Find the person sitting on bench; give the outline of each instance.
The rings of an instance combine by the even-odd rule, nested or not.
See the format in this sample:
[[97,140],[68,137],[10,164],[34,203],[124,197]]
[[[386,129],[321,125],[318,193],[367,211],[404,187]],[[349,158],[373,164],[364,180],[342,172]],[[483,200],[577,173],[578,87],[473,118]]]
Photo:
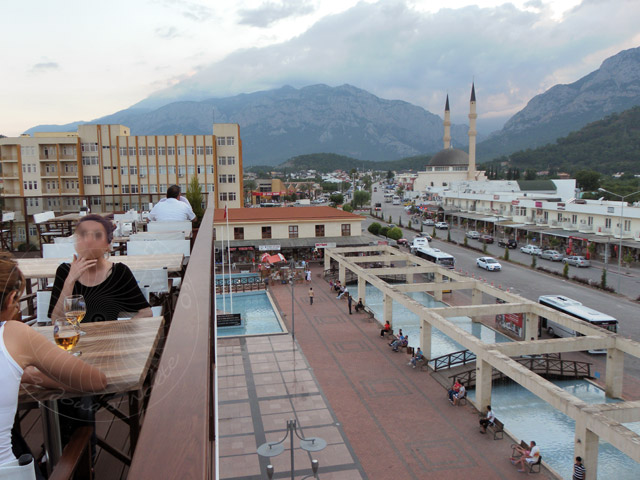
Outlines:
[[348,292],[348,291],[346,287],[345,286],[341,286],[340,288],[340,292],[338,296],[335,298],[340,299]]
[[458,392],[461,386],[461,385],[457,379],[454,379],[454,384],[451,389],[448,390],[448,397],[450,402],[453,402],[453,398],[454,394]]
[[480,433],[485,434],[486,432],[487,427],[494,424],[495,416],[495,415],[492,410],[490,404],[489,406],[488,404],[487,409],[486,417],[479,420],[480,425],[481,429]]
[[530,465],[537,463],[540,456],[540,450],[537,446],[535,441],[531,441],[531,450],[528,451],[524,450],[525,454],[524,454],[517,460],[513,459],[511,460],[513,464],[517,466],[520,465],[518,472],[525,473],[525,462]]
[[396,340],[392,346],[392,348],[394,352],[398,352],[400,347],[407,347],[408,345],[408,335],[407,335],[402,338],[403,339]]
[[397,337],[388,344],[390,347],[394,348],[396,344],[399,344],[401,340],[405,339],[401,328],[399,331]]
[[460,383],[460,387],[458,391],[459,392],[454,393],[452,402],[451,402],[453,406],[457,406],[460,399],[464,398],[466,394],[466,390],[463,383]]
[[419,346],[416,351],[413,355],[410,362],[408,363],[415,369],[417,365],[417,361],[421,361],[424,360],[424,356]]
[[[381,328],[380,336],[383,337],[388,333],[391,333],[391,326],[389,322],[390,321],[386,321],[382,329]],[[356,308],[357,310],[357,305]]]
[[339,280],[335,282],[333,286],[335,292],[339,292],[341,289],[341,283]]
[[355,309],[356,313],[360,311],[358,310],[363,310],[364,312],[364,305],[362,301],[362,298],[360,298],[358,302],[355,306]]

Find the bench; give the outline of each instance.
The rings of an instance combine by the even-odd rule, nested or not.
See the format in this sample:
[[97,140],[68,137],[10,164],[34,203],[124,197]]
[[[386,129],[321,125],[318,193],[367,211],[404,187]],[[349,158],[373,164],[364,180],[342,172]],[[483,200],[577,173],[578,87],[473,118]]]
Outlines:
[[[527,466],[528,472],[529,473],[540,473],[541,468],[542,456],[543,455],[539,455],[537,461],[532,463],[526,462],[525,463],[526,468]],[[534,469],[537,467],[537,470]]]
[[519,445],[514,443],[515,444],[511,444],[512,452],[511,458],[516,458],[516,459],[521,457],[523,455],[519,452],[518,447],[519,447],[525,450],[529,450],[529,445],[523,440],[522,440]]
[[458,398],[456,403],[453,405],[460,406],[461,406],[464,401],[465,406],[467,403],[467,391],[466,388],[463,396]]
[[[503,439],[504,429],[504,425],[499,419],[495,418],[493,423],[491,423],[487,426],[487,430],[491,430],[493,432],[494,440],[501,439]],[[499,439],[498,435],[500,435]]]

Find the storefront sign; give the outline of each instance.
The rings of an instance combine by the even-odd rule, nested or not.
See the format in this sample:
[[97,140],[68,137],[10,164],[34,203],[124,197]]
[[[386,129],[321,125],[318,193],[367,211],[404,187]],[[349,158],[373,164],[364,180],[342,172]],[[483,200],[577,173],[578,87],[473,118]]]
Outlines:
[[316,249],[325,248],[335,248],[336,246],[336,242],[330,242],[326,243],[316,243],[315,246]]
[[512,200],[511,204],[514,205],[519,205],[519,200]]
[[538,208],[542,208],[542,202],[540,201],[536,201],[535,203],[535,207]]
[[494,195],[493,198],[495,200],[499,200],[500,198],[500,196],[498,195]]
[[564,204],[566,203],[558,203],[557,205],[557,209],[560,210],[565,210],[566,205]]
[[607,207],[607,213],[614,213],[614,207]]
[[281,250],[281,246],[279,245],[259,245],[258,248],[259,251],[279,251]]
[[261,196],[268,197],[286,195],[287,193],[286,191],[282,191],[280,192],[252,192],[253,197],[254,196]]

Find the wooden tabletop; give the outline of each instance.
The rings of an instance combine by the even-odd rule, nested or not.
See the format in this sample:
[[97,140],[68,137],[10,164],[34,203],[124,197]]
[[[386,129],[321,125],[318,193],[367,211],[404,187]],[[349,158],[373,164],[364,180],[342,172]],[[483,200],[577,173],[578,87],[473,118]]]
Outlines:
[[[136,319],[104,322],[82,323],[82,329],[87,333],[80,340],[75,349],[82,352],[81,359],[98,368],[106,375],[108,382],[107,388],[100,394],[113,393],[123,393],[140,389],[148,372],[151,361],[159,339],[164,317],[149,317]],[[65,398],[81,396],[77,392],[65,394],[58,391],[46,390],[35,387],[28,387],[21,390],[20,401],[47,400],[54,398]],[[33,327],[53,343],[53,326]]]
[[[133,271],[157,269],[167,267],[168,272],[181,272],[184,255],[180,254],[159,254],[157,255],[149,255],[131,256],[121,255],[109,257],[109,260],[115,263],[124,263]],[[38,258],[23,258],[17,260],[18,266],[26,278],[54,278],[58,267],[61,263],[70,261],[68,258],[50,258],[46,259]]]

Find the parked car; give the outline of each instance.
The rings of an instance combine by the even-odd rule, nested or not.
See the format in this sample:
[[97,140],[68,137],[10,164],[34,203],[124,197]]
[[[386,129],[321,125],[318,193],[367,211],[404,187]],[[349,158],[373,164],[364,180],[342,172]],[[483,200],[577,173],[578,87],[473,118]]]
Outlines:
[[422,232],[420,234],[419,232],[415,238],[425,238],[429,241],[433,240],[432,239],[431,235],[430,235],[426,233]]
[[405,246],[409,246],[409,243],[407,239],[403,238],[397,240],[397,244],[400,245]]
[[372,191],[377,192],[377,187],[374,187],[374,190]]
[[574,256],[569,256],[562,259],[562,262],[566,264],[572,265],[578,267],[590,267],[590,261],[588,260],[583,256],[578,256],[572,255]]
[[563,255],[557,251],[555,250],[544,250],[540,255],[540,259],[545,259],[553,261],[560,261],[563,259]]
[[435,226],[436,229],[448,229],[449,227],[448,223],[446,222],[436,222],[434,226]]
[[510,248],[508,249],[513,249],[517,248],[517,242],[513,239],[502,239],[498,240],[498,246],[503,247]]
[[391,229],[396,227],[396,225],[392,223],[388,223],[390,224],[387,224],[387,226],[390,230]]
[[477,239],[480,237],[480,233],[476,231],[469,231],[467,232],[466,233],[466,237],[470,238],[471,239]]
[[479,240],[483,243],[489,244],[493,244],[494,243],[494,239],[491,235],[485,234],[480,236]]
[[481,257],[476,260],[477,266],[484,269],[488,271],[501,271],[501,264],[497,260],[492,257]]
[[375,207],[374,210],[376,211],[380,211],[382,210],[382,206],[381,203],[375,203]]
[[538,246],[528,244],[520,248],[520,250],[523,253],[534,255],[539,255],[543,252],[542,251]]
[[435,224],[434,220],[432,219],[425,219],[422,223],[423,225],[428,226],[434,226]]

